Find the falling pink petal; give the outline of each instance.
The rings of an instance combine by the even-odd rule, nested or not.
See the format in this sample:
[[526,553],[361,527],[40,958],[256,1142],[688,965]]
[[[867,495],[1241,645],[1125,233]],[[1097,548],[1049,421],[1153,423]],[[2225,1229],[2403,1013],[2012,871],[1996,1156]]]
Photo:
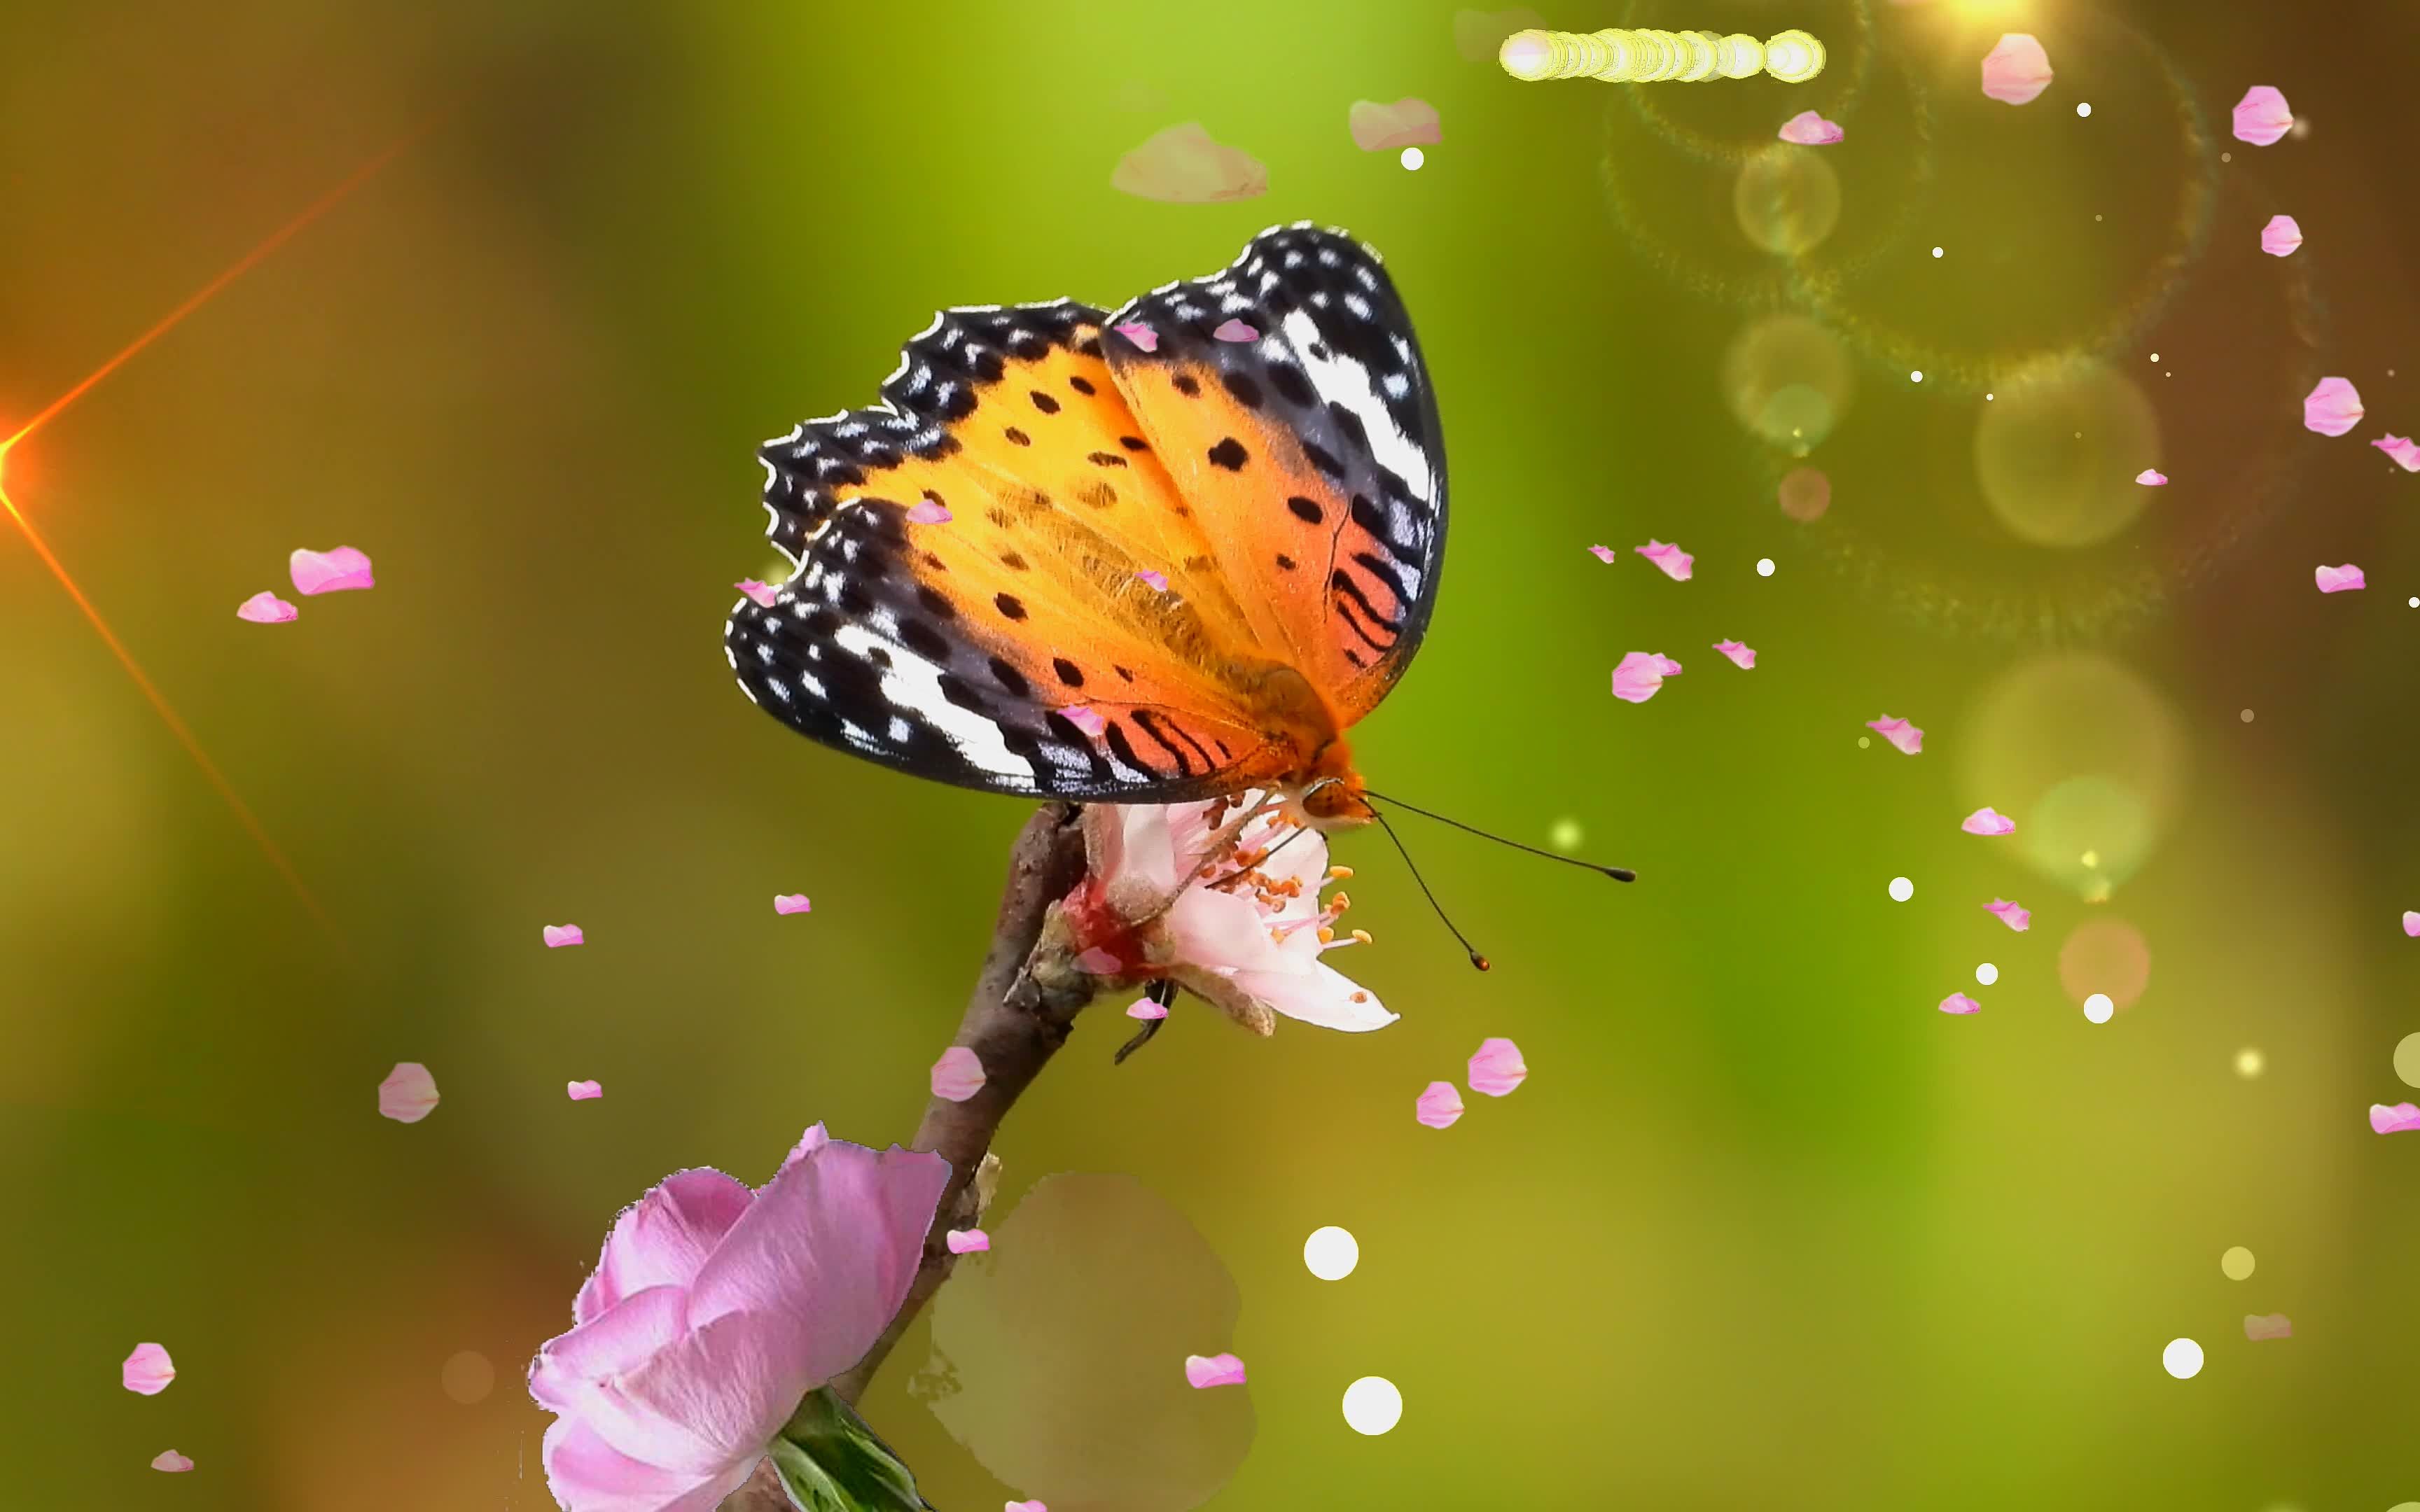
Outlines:
[[546,949],[555,949],[584,944],[584,935],[582,928],[574,923],[560,926],[551,925],[542,926],[542,938]]
[[1866,722],[1866,727],[1883,735],[1887,742],[1901,752],[1912,756],[1921,752],[1924,731],[1906,718],[1897,718],[1885,715],[1880,720]]
[[1408,147],[1436,144],[1442,140],[1438,113],[1424,100],[1408,97],[1390,104],[1357,100],[1348,110],[1348,127],[1357,147],[1365,151],[1389,150]]
[[1981,63],[1981,89],[1987,97],[2013,105],[2024,105],[2039,97],[2054,79],[2054,71],[2040,41],[2029,34],[2004,34]]
[[2369,1121],[2374,1132],[2382,1134],[2403,1132],[2420,1132],[2420,1105],[2405,1103],[2394,1105],[2373,1104],[2369,1110]]
[[1416,1119],[1422,1125],[1435,1129],[1443,1129],[1457,1121],[1464,1112],[1464,1105],[1455,1086],[1451,1082],[1438,1081],[1430,1084],[1416,1101]]
[[271,591],[262,591],[242,602],[236,612],[240,619],[255,624],[275,624],[291,622],[298,617],[299,611],[296,606],[280,598]]
[[1163,1020],[1169,1016],[1168,1007],[1148,997],[1139,999],[1125,1011],[1125,1015],[1133,1019],[1144,1021]]
[[2137,484],[2147,486],[2164,486],[2169,481],[2168,477],[2153,469],[2148,469],[2136,475],[2134,480]]
[[1218,341],[1233,344],[1250,343],[1259,339],[1261,333],[1256,328],[1238,318],[1229,318],[1213,330],[1212,336]]
[[1197,1390],[1246,1383],[1245,1366],[1238,1357],[1230,1352],[1208,1357],[1190,1355],[1186,1358],[1185,1368],[1187,1383]]
[[2323,594],[2366,590],[2366,579],[2363,570],[2357,564],[2347,563],[2337,566],[2321,565],[2315,569],[2315,581],[2319,592]]
[[1691,578],[1694,558],[1676,546],[1652,541],[1647,546],[1635,548],[1638,554],[1649,560],[1674,580],[1686,581]]
[[1005,1503],[1003,1512],[1048,1512],[1046,1504],[1037,1499],[1019,1501],[1012,1501]]
[[2420,444],[2415,444],[2412,439],[2389,434],[2369,443],[2386,454],[2389,457],[2407,471],[2420,471]]
[[2236,139],[2257,146],[2274,145],[2293,125],[2293,116],[2284,96],[2272,85],[2251,86],[2232,110],[2232,131]]
[[962,1103],[979,1092],[988,1079],[976,1051],[965,1046],[951,1046],[931,1067],[930,1088],[936,1098]]
[[167,1473],[182,1473],[192,1471],[194,1462],[189,1458],[172,1449],[163,1452],[150,1461],[150,1467],[156,1471]]
[[2304,400],[2304,425],[2311,431],[2331,437],[2341,436],[2352,429],[2364,416],[2365,410],[2357,391],[2347,378],[2332,376],[2321,378]]
[[1993,914],[2010,929],[2017,932],[2028,932],[2030,925],[2030,911],[2013,902],[1996,899],[1984,906],[1985,910]]
[[298,548],[289,557],[289,574],[296,591],[306,596],[331,592],[369,589],[374,586],[371,560],[356,548],[341,546],[326,553]]
[[2403,930],[2407,936],[2420,937],[2420,912],[2405,911],[2401,918]]
[[176,1372],[170,1356],[163,1346],[155,1342],[145,1342],[137,1345],[122,1363],[121,1379],[125,1390],[146,1396],[155,1396],[165,1390],[174,1379]]
[[1635,703],[1643,703],[1660,689],[1665,677],[1683,673],[1682,665],[1662,654],[1633,652],[1626,655],[1611,674],[1611,693],[1618,699]]
[[772,906],[777,915],[787,916],[810,912],[812,907],[809,898],[803,894],[775,895]]
[[1168,580],[1164,574],[1156,570],[1140,570],[1136,575],[1137,579],[1155,591],[1164,593],[1169,590]]
[[1528,1069],[1517,1046],[1511,1039],[1488,1038],[1469,1058],[1467,1065],[1467,1080],[1472,1091],[1501,1098],[1513,1090],[1526,1079]]
[[950,1254],[956,1255],[987,1252],[991,1246],[986,1232],[977,1229],[950,1229],[945,1235],[945,1242]]
[[2247,1340],[2256,1341],[2291,1337],[2292,1326],[2287,1314],[2246,1315],[2243,1320],[2244,1335]]
[[1779,130],[1778,136],[1782,142],[1808,146],[1836,144],[1843,140],[1844,133],[1840,126],[1823,117],[1814,111],[1808,110],[1790,118]]
[[1089,706],[1076,705],[1061,711],[1067,720],[1089,737],[1099,739],[1107,729],[1107,719]]
[[1977,810],[1962,821],[1961,829],[1967,833],[1981,836],[2003,836],[2013,832],[2016,826],[2014,821],[1987,806]]
[[1735,640],[1727,640],[1715,643],[1714,649],[1743,670],[1754,670],[1757,654],[1754,649]]
[[1613,562],[1618,554],[1615,549],[1600,545],[1593,545],[1586,548],[1602,562],[1609,563]]
[[1076,964],[1086,973],[1095,976],[1110,976],[1122,970],[1122,963],[1116,954],[1103,948],[1094,947],[1084,950],[1076,957]]
[[2297,222],[2290,216],[2280,214],[2274,216],[2263,225],[2260,237],[2260,249],[2268,255],[2280,257],[2289,255],[2303,244],[2304,237]]
[[421,1063],[398,1062],[379,1087],[379,1111],[381,1116],[401,1123],[415,1123],[426,1118],[439,1103],[440,1095],[429,1071]]
[[1155,352],[1158,344],[1158,336],[1153,329],[1140,322],[1125,322],[1112,327],[1116,332],[1125,336],[1135,347],[1145,352]]
[[762,608],[773,608],[778,600],[779,589],[755,579],[743,579],[733,585],[747,597]]
[[1980,1012],[1982,1004],[1962,992],[1957,992],[1943,999],[1938,1006],[1941,1012],[1955,1015],[1969,1015]]
[[1267,168],[1245,150],[1216,142],[1199,122],[1186,122],[1159,131],[1122,157],[1112,172],[1111,187],[1122,193],[1170,203],[1210,203],[1255,197],[1267,192]]
[[566,1082],[566,1096],[573,1101],[599,1100],[602,1095],[601,1084],[596,1080]]
[[949,523],[954,517],[950,510],[936,500],[923,499],[908,508],[906,513],[910,521],[925,524]]

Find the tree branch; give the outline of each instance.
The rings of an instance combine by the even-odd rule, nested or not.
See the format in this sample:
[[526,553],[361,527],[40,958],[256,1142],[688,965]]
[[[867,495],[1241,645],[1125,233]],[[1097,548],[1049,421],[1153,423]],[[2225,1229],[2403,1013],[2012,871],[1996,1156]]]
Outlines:
[[[1049,804],[1032,816],[1015,843],[993,938],[953,1044],[974,1049],[986,1073],[984,1088],[963,1103],[931,1098],[910,1148],[941,1153],[952,1171],[925,1241],[917,1274],[898,1313],[861,1361],[831,1383],[838,1395],[854,1405],[882,1363],[952,1271],[956,1258],[945,1245],[948,1230],[974,1227],[981,1213],[975,1177],[1008,1111],[1066,1040],[1090,994],[1068,987],[1045,989],[1024,970],[1042,932],[1049,907],[1081,881],[1086,862],[1078,811],[1072,804]],[[720,1512],[791,1512],[792,1505],[767,1461],[721,1504]]]

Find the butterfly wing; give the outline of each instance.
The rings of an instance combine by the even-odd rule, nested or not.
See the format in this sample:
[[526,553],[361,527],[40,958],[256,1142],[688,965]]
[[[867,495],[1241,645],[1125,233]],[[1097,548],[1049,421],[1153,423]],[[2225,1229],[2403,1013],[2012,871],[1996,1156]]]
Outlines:
[[1119,393],[1101,352],[1099,310],[1063,300],[1051,304],[950,310],[909,344],[877,407],[805,424],[762,449],[770,539],[798,567],[770,608],[742,599],[726,625],[726,655],[750,698],[790,726],[821,742],[920,777],[1002,794],[1169,803],[1240,790],[1289,773],[1299,760],[1249,692],[1270,670],[1197,517]]
[[1284,650],[1348,726],[1373,709],[1404,672],[1423,636],[1435,599],[1446,532],[1446,466],[1435,400],[1407,313],[1376,255],[1345,234],[1303,223],[1263,232],[1225,271],[1157,289],[1111,315],[1103,342],[1121,393],[1209,538],[1220,571],[1263,644]]

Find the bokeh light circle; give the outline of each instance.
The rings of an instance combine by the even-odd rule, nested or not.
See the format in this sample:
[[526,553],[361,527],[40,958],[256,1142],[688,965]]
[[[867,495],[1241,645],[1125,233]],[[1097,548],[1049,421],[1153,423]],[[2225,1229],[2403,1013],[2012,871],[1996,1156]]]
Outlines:
[[2238,1051],[2234,1063],[2235,1070],[2240,1076],[2246,1080],[2257,1079],[2265,1072],[2266,1064],[2265,1055],[2259,1048],[2247,1046]]
[[2096,1025],[2108,1023],[2114,1016],[2115,1010],[2111,999],[2106,994],[2095,993],[2084,999],[2083,1012],[2087,1021]]
[[1913,897],[1914,886],[1910,878],[1901,876],[1893,878],[1888,885],[1888,895],[1893,901],[1904,903]]
[[1355,1431],[1369,1436],[1382,1435],[1391,1430],[1401,1420],[1404,1403],[1399,1388],[1385,1378],[1373,1376],[1357,1379],[1347,1387],[1342,1399],[1342,1410],[1347,1423]]
[[1313,1231],[1306,1241],[1303,1253],[1305,1265],[1313,1275],[1323,1280],[1340,1280],[1351,1274],[1357,1265],[1359,1251],[1356,1237],[1341,1227],[1326,1226]]
[[1981,410],[1975,435],[1976,470],[1982,495],[1995,517],[2018,538],[2031,545],[2071,548],[2097,545],[2124,532],[2163,491],[2134,483],[2134,474],[2162,462],[2160,419],[2138,385],[2099,359],[2070,356],[2040,361],[1998,378],[1996,392],[2008,396]]
[[1813,319],[1785,315],[1762,317],[1743,328],[1723,358],[1721,383],[1726,401],[1737,422],[1769,446],[1800,456],[1826,439],[1850,408],[1854,394],[1854,368],[1837,337]]
[[1777,495],[1780,507],[1786,517],[1801,523],[1810,523],[1823,516],[1832,501],[1828,477],[1820,470],[1810,466],[1801,466],[1785,474],[1778,483]]
[[462,1350],[449,1357],[441,1368],[441,1385],[445,1395],[457,1403],[468,1406],[485,1400],[492,1392],[495,1381],[494,1365],[483,1354],[473,1350]]
[[2405,1036],[2397,1045],[2393,1057],[2393,1065],[2397,1077],[2408,1085],[2420,1088],[2420,1030]]
[[1998,979],[1999,973],[1995,964],[1984,961],[1976,967],[1975,978],[1978,984],[1988,986],[1995,984]]
[[2179,1380],[2191,1380],[2199,1373],[2204,1364],[2204,1351],[2197,1342],[2190,1338],[2178,1338],[2169,1342],[2163,1351],[2162,1362],[2166,1373]]
[[1776,142],[1741,164],[1733,182],[1732,208],[1740,229],[1752,246],[1780,258],[1802,259],[1828,239],[1838,226],[1842,213],[1842,190],[1838,177],[1821,148]]
[[2257,1258],[2248,1248],[2239,1245],[2228,1248],[2221,1257],[2221,1271],[2228,1279],[2240,1281],[2249,1278],[2257,1270]]
[[2062,988],[2078,1002],[2097,994],[2105,994],[2118,1009],[2132,1007],[2149,984],[2151,954],[2139,930],[2123,919],[2103,918],[2087,920],[2070,933],[2059,951],[2058,969]]

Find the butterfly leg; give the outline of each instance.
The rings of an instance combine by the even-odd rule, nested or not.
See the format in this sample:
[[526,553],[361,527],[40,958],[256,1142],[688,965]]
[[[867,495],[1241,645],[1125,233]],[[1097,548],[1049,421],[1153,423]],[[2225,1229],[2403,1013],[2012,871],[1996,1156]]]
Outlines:
[[[1150,1041],[1167,1020],[1163,1017],[1144,1021],[1140,1031],[1115,1054],[1112,1064],[1122,1064],[1133,1054]],[[1173,1006],[1177,991],[1176,983],[1171,979],[1160,979],[1147,984],[1144,997],[1165,1009]]]

